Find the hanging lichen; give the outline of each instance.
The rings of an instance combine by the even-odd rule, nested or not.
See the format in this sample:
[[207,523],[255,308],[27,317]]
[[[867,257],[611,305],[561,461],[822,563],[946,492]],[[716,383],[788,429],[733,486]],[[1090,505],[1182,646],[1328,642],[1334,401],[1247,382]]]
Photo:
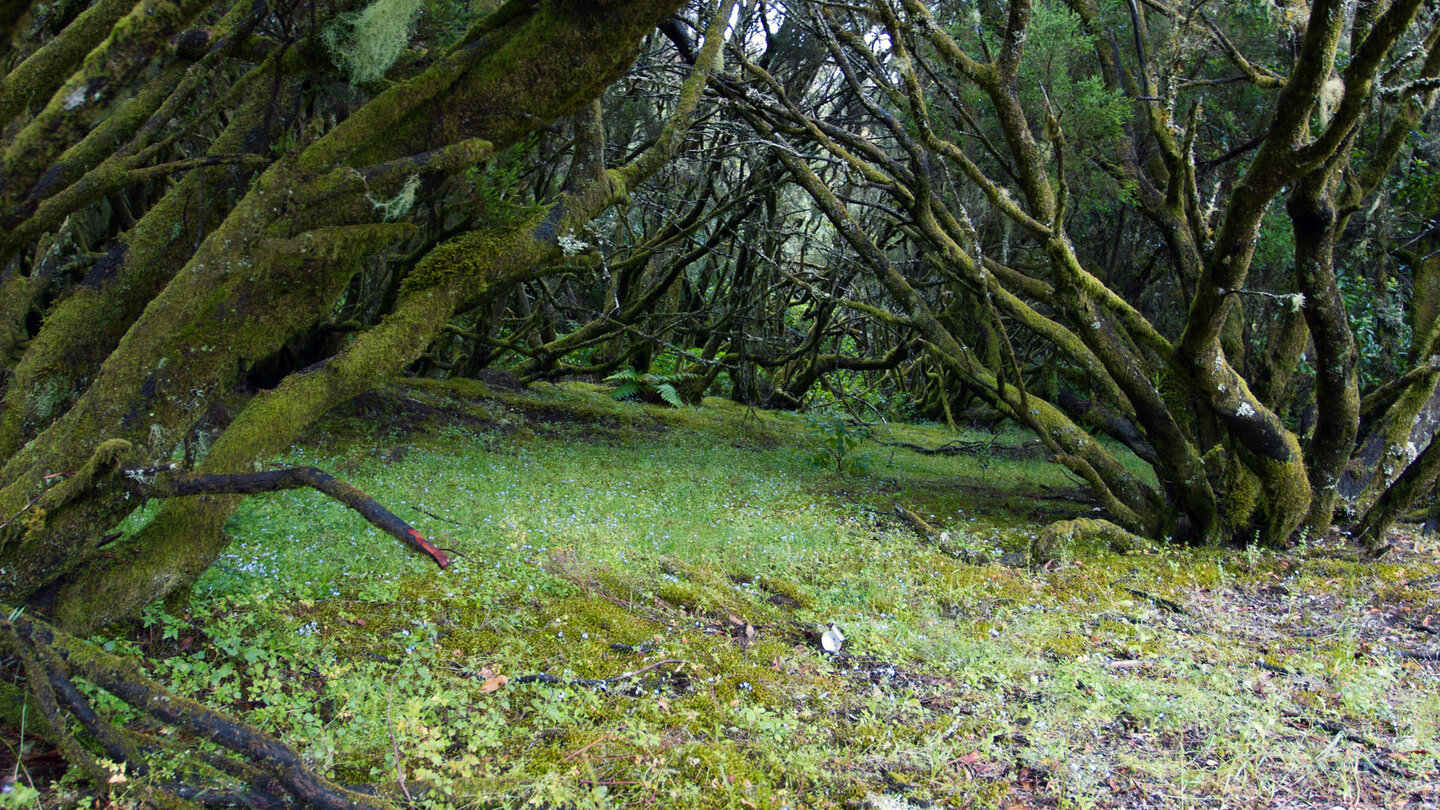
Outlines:
[[421,184],[419,174],[414,174],[409,176],[395,196],[387,200],[378,200],[371,196],[367,195],[367,199],[377,211],[381,212],[384,220],[388,222],[397,220],[407,215],[414,205],[416,198],[416,194]]
[[392,67],[407,45],[414,24],[421,10],[423,0],[376,0],[362,10],[343,14],[326,27],[322,34],[322,39],[335,65],[348,75],[353,83],[361,84],[379,79]]

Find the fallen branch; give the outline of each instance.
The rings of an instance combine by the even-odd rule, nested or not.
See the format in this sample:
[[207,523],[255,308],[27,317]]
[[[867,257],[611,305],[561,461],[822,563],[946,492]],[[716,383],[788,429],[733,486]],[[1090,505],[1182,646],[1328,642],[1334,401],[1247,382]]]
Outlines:
[[0,634],[0,646],[23,662],[28,689],[40,707],[51,738],[70,762],[80,768],[97,790],[112,790],[114,772],[82,745],[71,728],[74,720],[99,742],[107,757],[124,766],[131,777],[147,773],[146,754],[173,759],[181,746],[171,740],[152,739],[118,728],[100,715],[72,681],[79,676],[134,708],[230,752],[228,757],[197,751],[201,760],[224,773],[244,780],[250,790],[215,789],[207,786],[172,784],[151,786],[172,804],[179,800],[218,806],[237,802],[264,807],[280,788],[304,804],[324,810],[386,810],[392,806],[382,799],[346,790],[313,772],[294,749],[236,718],[173,693],[145,675],[134,661],[115,656],[88,642],[72,637],[37,619],[19,615],[0,604]]
[[314,467],[297,467],[254,473],[199,475],[185,475],[151,480],[146,470],[120,470],[126,478],[140,485],[142,493],[150,497],[179,497],[209,494],[251,494],[301,488],[313,488],[338,501],[356,512],[373,525],[433,559],[441,569],[447,568],[451,562],[446,549],[437,548],[417,530],[356,487]]
[[934,542],[939,536],[941,532],[915,513],[907,509],[898,503],[893,504],[894,514],[919,535],[922,540]]
[[[893,513],[886,513],[875,510],[877,514],[888,517],[894,516],[914,531],[922,541],[931,545],[940,552],[967,564],[982,565],[989,563],[991,558],[987,553],[966,547],[951,541],[949,534],[932,525],[917,514],[896,502],[892,502]],[[1015,565],[1023,567],[1027,562],[1022,559],[1017,562],[1013,558],[1017,555],[1002,555],[999,562],[1004,565]]]

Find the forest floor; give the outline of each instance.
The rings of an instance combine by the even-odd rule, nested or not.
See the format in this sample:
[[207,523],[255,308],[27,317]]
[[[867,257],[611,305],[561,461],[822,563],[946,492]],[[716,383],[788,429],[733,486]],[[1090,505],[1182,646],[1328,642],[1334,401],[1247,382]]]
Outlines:
[[[106,647],[147,655],[155,675],[182,692],[234,712],[286,739],[341,784],[368,784],[416,807],[847,807],[852,808],[1437,807],[1440,794],[1440,541],[1405,532],[1380,562],[1362,562],[1342,543],[1324,538],[1292,550],[1177,548],[1153,542],[1051,549],[1037,568],[1027,564],[1044,525],[1099,512],[1082,488],[1020,432],[956,432],[935,425],[881,425],[858,449],[824,457],[837,425],[711,401],[683,410],[611,400],[601,388],[579,384],[518,389],[498,374],[488,384],[413,381],[361,398],[310,431],[278,465],[314,464],[356,484],[460,558],[443,574],[336,503],[304,490],[252,498],[230,524],[235,545],[192,591],[106,641]],[[925,540],[893,510],[899,504],[945,534]],[[964,450],[929,456],[881,441]]]

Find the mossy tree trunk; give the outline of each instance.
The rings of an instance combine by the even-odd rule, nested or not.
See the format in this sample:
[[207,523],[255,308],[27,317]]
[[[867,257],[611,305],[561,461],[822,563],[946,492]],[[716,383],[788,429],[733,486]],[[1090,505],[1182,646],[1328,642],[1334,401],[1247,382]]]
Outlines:
[[[291,72],[317,69],[318,30],[259,57],[236,51],[266,10],[238,3],[201,35],[199,54],[170,50],[174,81],[159,93],[132,72],[205,5],[137,6],[144,25],[120,23],[85,61],[50,69],[75,71],[35,116],[20,124],[0,166],[0,192],[10,213],[0,240],[11,257],[5,280],[12,334],[28,332],[27,311],[45,314],[10,375],[0,433],[9,455],[0,471],[0,512],[25,515],[1,529],[0,594],[7,603],[35,602],[70,628],[87,629],[123,616],[198,576],[224,546],[223,524],[237,500],[216,495],[175,500],[136,538],[101,548],[102,538],[136,505],[116,483],[97,473],[82,487],[44,489],[55,474],[83,469],[102,442],[123,442],[129,467],[165,462],[215,402],[231,401],[247,370],[324,321],[356,274],[382,252],[403,245],[432,245],[408,273],[393,311],[322,365],[288,377],[247,404],[200,464],[199,472],[240,472],[287,445],[297,432],[328,408],[391,377],[420,355],[450,317],[494,284],[523,279],[560,256],[559,240],[632,191],[677,150],[706,74],[698,69],[662,142],[621,169],[595,172],[570,194],[505,227],[463,232],[435,244],[424,222],[406,221],[417,194],[444,194],[448,183],[546,122],[581,109],[630,65],[644,36],[675,10],[678,0],[514,2],[492,13],[428,63],[408,66],[399,81],[347,115],[334,106],[306,119]],[[62,278],[42,291],[35,257],[55,248],[55,239],[27,224],[56,200],[51,217],[97,204],[95,195],[75,192],[96,182],[148,205],[133,223],[117,215],[100,237],[108,247],[79,285]],[[225,127],[209,151],[226,160],[160,163],[192,133],[213,128],[223,112]],[[91,121],[130,110],[133,126],[109,134],[109,153],[90,148],[105,124],[85,135]],[[46,85],[38,79],[8,92],[38,94]],[[167,188],[166,173],[191,172]]]

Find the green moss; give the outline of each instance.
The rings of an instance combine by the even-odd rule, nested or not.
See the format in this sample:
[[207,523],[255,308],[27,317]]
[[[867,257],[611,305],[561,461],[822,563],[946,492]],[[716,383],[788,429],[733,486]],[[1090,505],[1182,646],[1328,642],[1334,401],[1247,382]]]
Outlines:
[[1108,521],[1088,518],[1072,519],[1049,524],[1034,541],[1030,551],[1031,564],[1038,565],[1050,560],[1067,559],[1078,553],[1094,553],[1099,550],[1121,553],[1145,546],[1144,540]]
[[1089,650],[1090,646],[1084,638],[1078,635],[1065,635],[1057,637],[1043,639],[1037,643],[1038,648],[1043,652],[1059,660],[1072,660]]
[[527,256],[533,253],[534,231],[547,217],[553,208],[551,204],[502,229],[481,229],[468,231],[441,244],[427,254],[406,277],[401,294],[413,295],[417,292],[448,285],[456,281],[472,280],[471,286],[478,290],[484,288],[484,283],[495,278],[494,268],[502,265],[516,255]]
[[[1226,538],[1248,533],[1261,503],[1262,494],[1259,479],[1236,459],[1232,457],[1227,465],[1226,473],[1227,486],[1224,494],[1221,513],[1224,518],[1224,532],[1221,537]],[[1252,539],[1245,536],[1244,541],[1248,542]]]
[[684,584],[664,584],[656,587],[655,592],[656,597],[674,607],[693,612],[699,610],[703,600],[703,592],[692,586]]
[[44,515],[92,492],[100,483],[100,479],[112,474],[133,448],[129,442],[119,439],[110,439],[97,446],[87,462],[80,470],[44,492],[36,502],[33,516],[27,523],[22,545],[30,544],[33,538],[43,535],[45,526]]
[[69,403],[77,393],[70,381],[64,375],[57,375],[46,380],[41,387],[30,395],[26,403],[26,409],[33,414],[34,420],[41,423],[48,421],[52,415],[57,413],[61,407]]
[[794,602],[793,608],[804,609],[810,607],[813,602],[812,598],[799,584],[789,580],[770,576],[760,576],[754,581],[762,588],[775,597],[780,597],[780,603],[786,607],[793,607],[785,602]]
[[[32,339],[5,392],[5,406],[0,416],[0,454],[10,456],[46,424],[24,422],[29,415],[23,400],[46,379],[59,374],[83,381],[90,381],[136,317],[194,251],[193,234],[211,230],[227,206],[195,204],[201,196],[223,198],[232,192],[235,176],[230,166],[221,166],[192,169],[121,238],[124,250],[114,275],[96,288],[80,286],[48,309],[40,332]],[[227,127],[212,144],[213,155],[241,151],[242,142],[273,101],[265,94],[255,94],[235,110]]]
[[[315,624],[318,649],[265,665],[292,690],[257,712],[344,773],[386,778],[395,733],[411,776],[458,803],[582,805],[596,800],[594,783],[609,782],[606,802],[677,808],[859,805],[869,793],[944,806],[996,806],[1015,802],[1015,791],[1058,806],[1109,792],[1103,780],[1082,781],[1122,761],[1153,796],[1178,780],[1228,779],[1232,796],[1268,796],[1250,764],[1264,756],[1268,773],[1327,785],[1328,751],[1362,752],[1329,732],[1290,726],[1284,736],[1195,735],[1194,728],[1263,726],[1281,705],[1336,717],[1398,751],[1406,734],[1428,747],[1434,735],[1420,719],[1401,729],[1394,718],[1420,716],[1434,692],[1418,668],[1384,667],[1356,652],[1371,608],[1391,605],[1420,614],[1419,600],[1440,564],[1411,557],[1376,563],[1257,550],[1177,548],[1138,541],[1118,552],[1104,539],[1073,542],[1066,562],[1038,571],[956,561],[854,508],[822,474],[793,462],[789,452],[804,441],[803,426],[789,417],[759,417],[714,402],[685,415],[683,432],[647,409],[611,403],[593,386],[545,386],[493,396],[479,384],[413,381],[391,390],[457,416],[417,421],[397,435],[350,411],[339,444],[328,420],[286,463],[327,464],[327,453],[360,458],[354,482],[467,555],[445,575],[411,566],[390,543],[300,493],[254,504],[230,528],[243,537],[221,567],[274,559],[279,572],[225,576],[273,594],[251,608],[294,628]],[[1064,473],[1000,457],[983,471],[970,460],[898,455],[883,477],[845,483],[858,496],[924,503],[926,520],[1010,548],[1023,548],[1042,529],[1009,504],[988,520],[969,521],[982,489],[943,501],[944,480],[1009,487],[1064,486]],[[483,672],[607,678],[675,659],[634,679],[643,695],[570,684],[516,684],[482,694]],[[564,435],[515,430],[540,416],[573,424],[611,420],[609,427]],[[1298,604],[1308,622],[1342,629],[1336,638],[1296,638],[1283,633]],[[822,654],[810,633],[832,620],[847,631],[844,655]],[[289,592],[312,578],[339,585],[340,595],[302,603]],[[1180,601],[1192,615],[1171,615],[1126,588]],[[916,425],[903,435],[934,446],[947,432]],[[1306,677],[1270,677],[1255,661],[1280,664]],[[1241,610],[1267,615],[1266,633],[1254,635]],[[410,451],[397,461],[373,460],[399,442]],[[334,705],[312,731],[296,719]],[[1088,504],[1073,504],[1067,520],[1086,516]],[[803,605],[772,602],[781,593]]]

